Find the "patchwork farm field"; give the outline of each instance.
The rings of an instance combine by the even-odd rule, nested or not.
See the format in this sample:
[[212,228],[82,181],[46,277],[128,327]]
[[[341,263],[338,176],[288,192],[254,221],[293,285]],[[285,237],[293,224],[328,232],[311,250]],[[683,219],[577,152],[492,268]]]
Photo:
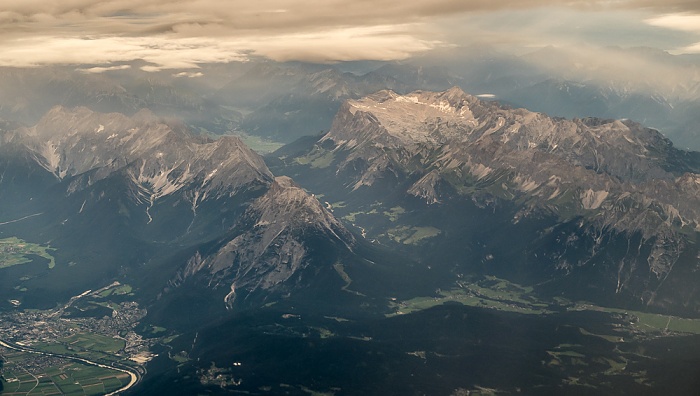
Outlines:
[[60,395],[85,396],[105,394],[116,390],[127,384],[130,378],[128,374],[114,370],[92,366],[59,358],[46,356],[39,358],[35,355],[29,353],[0,348],[0,354],[4,360],[4,364],[2,380],[4,388],[3,395],[11,396],[38,395]]

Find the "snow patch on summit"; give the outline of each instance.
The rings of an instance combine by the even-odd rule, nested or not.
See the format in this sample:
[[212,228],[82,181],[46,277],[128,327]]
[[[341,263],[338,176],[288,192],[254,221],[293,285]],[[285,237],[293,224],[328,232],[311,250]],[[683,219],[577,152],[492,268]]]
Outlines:
[[600,208],[604,200],[608,197],[609,193],[606,191],[593,191],[592,189],[588,189],[582,192],[580,197],[583,208],[589,210],[594,210]]
[[482,164],[477,164],[476,166],[472,168],[471,173],[475,176],[480,180],[487,176],[493,172],[493,169],[489,167]]
[[425,103],[421,103],[416,96],[399,96],[394,99],[398,102],[401,102],[417,104],[423,104]]

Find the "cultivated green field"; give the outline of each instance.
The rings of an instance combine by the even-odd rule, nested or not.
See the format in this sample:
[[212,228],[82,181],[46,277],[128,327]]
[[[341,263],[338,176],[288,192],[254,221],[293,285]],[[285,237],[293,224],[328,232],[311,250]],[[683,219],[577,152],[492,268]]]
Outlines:
[[58,339],[54,342],[50,343],[40,343],[32,346],[36,349],[41,351],[80,357],[91,360],[98,360],[103,362],[120,361],[119,357],[113,355],[125,347],[125,341],[121,339],[90,333],[80,333],[64,338]]
[[696,334],[700,334],[700,319],[691,319],[665,315],[635,311],[614,308],[602,307],[584,303],[578,303],[571,310],[586,310],[599,311],[611,313],[617,313],[629,315],[636,319],[632,326],[639,331],[648,332],[670,332]]
[[127,284],[122,284],[124,285],[121,285],[104,290],[98,294],[101,297],[108,297],[111,295],[126,295],[132,293],[133,290],[131,286]]
[[27,242],[21,239],[14,237],[9,237],[11,238],[0,239],[0,268],[4,268],[27,263],[32,261],[32,259],[26,256],[35,255],[49,260],[48,267],[53,269],[55,266],[55,258],[47,251],[55,250],[49,247],[43,247],[39,245]]
[[398,220],[400,216],[406,213],[405,209],[399,205],[388,210],[383,212],[384,215],[389,218],[390,221],[394,222]]
[[0,352],[6,360],[3,371],[4,396],[47,395],[61,395],[82,396],[99,395],[115,391],[128,383],[130,378],[127,374],[117,371],[83,364],[62,359],[52,358],[38,358],[33,354],[0,348]]
[[459,288],[440,292],[438,296],[428,297],[419,297],[400,302],[391,303],[396,310],[396,312],[387,316],[392,316],[406,314],[426,309],[449,302],[456,302],[468,306],[483,308],[487,308],[510,312],[515,312],[525,314],[544,314],[553,312],[547,309],[548,305],[540,302],[527,300],[524,295],[525,291],[519,293],[515,291],[496,288],[492,289],[476,284],[471,284],[464,288]]
[[[393,228],[387,231],[388,237],[396,242],[406,244],[406,245],[417,244],[425,239],[439,236],[442,231],[434,227],[418,227],[398,226],[400,227]],[[398,216],[395,212],[391,215]]]
[[334,158],[333,152],[320,149],[316,149],[308,154],[304,156],[296,158],[295,159],[296,162],[301,165],[309,165],[313,168],[325,168],[329,166],[332,162]]
[[[579,302],[575,304],[565,299],[556,299],[550,302],[540,300],[534,296],[532,287],[525,287],[491,276],[485,276],[482,280],[471,282],[459,282],[460,287],[440,292],[437,296],[419,297],[403,301],[390,303],[396,311],[388,316],[406,314],[426,309],[449,302],[457,302],[467,306],[479,307],[526,314],[548,314],[560,309],[580,311],[588,310],[628,315],[634,321],[628,325],[636,331],[651,333],[677,333],[700,334],[700,319],[691,319],[665,315],[598,306],[593,304]],[[612,342],[616,342],[620,336],[588,334],[601,337]]]

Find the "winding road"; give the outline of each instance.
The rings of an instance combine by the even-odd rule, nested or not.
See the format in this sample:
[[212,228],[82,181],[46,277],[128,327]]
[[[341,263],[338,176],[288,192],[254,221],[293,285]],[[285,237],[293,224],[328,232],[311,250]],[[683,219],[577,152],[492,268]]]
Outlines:
[[15,223],[29,218],[41,215],[44,213],[36,213],[31,215],[29,215],[18,219],[2,222],[0,222],[0,225]]

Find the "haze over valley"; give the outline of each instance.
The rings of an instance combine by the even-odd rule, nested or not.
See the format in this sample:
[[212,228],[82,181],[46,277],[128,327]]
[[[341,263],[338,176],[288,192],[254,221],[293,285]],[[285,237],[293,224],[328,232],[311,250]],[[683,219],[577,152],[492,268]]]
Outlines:
[[97,2],[10,2],[0,5],[0,248],[0,395],[208,394],[307,395],[693,394],[697,390],[700,344],[699,248],[700,224],[700,9],[690,2],[602,1],[567,2],[453,1],[402,3],[333,1],[323,5],[292,2],[239,3],[106,0]]

